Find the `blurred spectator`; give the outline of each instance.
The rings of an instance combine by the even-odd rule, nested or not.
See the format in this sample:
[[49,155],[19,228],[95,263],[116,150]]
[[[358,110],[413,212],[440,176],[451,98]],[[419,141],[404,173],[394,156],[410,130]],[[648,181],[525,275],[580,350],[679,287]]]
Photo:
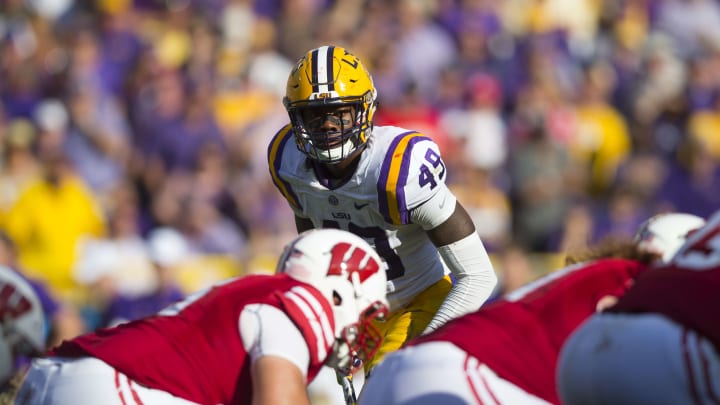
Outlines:
[[402,96],[398,103],[385,107],[377,112],[375,120],[377,125],[390,126],[398,126],[406,128],[411,128],[433,139],[438,145],[442,153],[450,154],[456,149],[453,140],[447,134],[440,124],[440,111],[430,102],[430,98],[423,96],[418,83],[410,82],[404,91]]
[[692,213],[707,219],[720,205],[720,160],[713,157],[707,148],[692,138],[686,138],[682,145],[678,148],[677,160],[670,165],[670,171],[660,193],[660,201],[667,206],[667,210]]
[[416,86],[418,97],[431,99],[440,74],[455,58],[457,51],[456,45],[451,35],[433,20],[433,2],[421,0],[401,0],[396,3],[399,33],[395,42],[394,51],[397,55],[397,65],[403,78],[407,81],[403,84]]
[[190,251],[183,237],[175,230],[168,228],[158,228],[149,235],[147,242],[149,257],[153,265],[154,281],[151,285],[150,289],[137,294],[130,294],[126,292],[119,291],[111,298],[101,315],[100,326],[107,327],[148,316],[156,313],[167,306],[183,299],[184,295],[177,282],[177,267],[189,258]]
[[199,253],[206,254],[226,255],[242,261],[245,251],[245,237],[234,222],[225,217],[211,202],[200,198],[189,197],[184,202],[182,213],[181,228],[193,250]]
[[[678,45],[674,43],[663,33],[653,33],[648,39],[644,46],[642,64],[636,68],[643,73],[637,76],[638,81],[635,85],[632,104],[632,114],[639,124],[645,126],[651,126],[670,102],[674,101],[683,96],[685,86],[687,82],[687,68],[681,59],[676,54]],[[666,134],[653,135],[653,140],[659,150],[672,153],[678,142],[677,135],[672,134],[676,139],[669,138]]]
[[143,40],[143,30],[137,27],[138,19],[143,16],[132,8],[132,2],[127,0],[102,0],[95,3],[99,12],[97,37],[99,41],[100,75],[103,84],[102,88],[107,90],[110,95],[118,97],[125,96],[129,79],[145,44]]
[[[3,80],[0,84],[0,95],[4,109],[10,117],[20,117],[31,118],[33,112],[41,100],[43,96],[42,92],[41,75],[37,72],[37,68],[33,66],[27,61],[19,61],[15,64],[10,64],[9,69],[4,69],[3,76]],[[3,56],[8,55],[12,50],[4,43]]]
[[701,148],[706,149],[713,158],[720,161],[720,132],[720,91],[715,91],[712,102],[707,109],[698,109],[689,117],[688,128],[687,127],[688,136],[694,138]]
[[249,82],[255,87],[274,93],[273,99],[276,100],[276,96],[284,97],[285,91],[285,77],[292,68],[293,64],[292,60],[277,51],[275,47],[277,42],[277,29],[271,20],[261,18],[255,21],[250,51],[249,59],[247,65],[247,71]]
[[252,0],[227,0],[219,21],[219,27],[223,36],[223,40],[227,46],[242,54],[246,53],[253,38],[253,26],[255,19],[259,17],[254,13]]
[[493,294],[492,299],[498,299],[507,294],[525,285],[536,278],[539,274],[535,269],[527,251],[517,245],[509,244],[496,255],[497,268],[498,272],[498,284]]
[[87,287],[89,294],[84,304],[85,314],[93,328],[98,326],[98,317],[116,296],[136,297],[152,293],[158,287],[158,278],[153,266],[145,241],[140,232],[140,220],[138,200],[133,188],[125,184],[114,190],[111,196],[112,206],[108,206],[108,232],[106,236],[86,239],[78,246],[78,256],[72,273],[78,283]]
[[554,236],[551,245],[551,250],[563,254],[570,252],[582,251],[588,249],[594,241],[595,229],[595,219],[593,210],[588,204],[576,203],[572,205],[565,217],[561,230]]
[[40,128],[38,140],[39,157],[43,163],[43,175],[25,188],[9,210],[3,226],[17,246],[20,262],[30,276],[46,281],[52,290],[63,299],[75,298],[82,294],[72,276],[72,268],[76,259],[77,245],[83,238],[103,235],[105,231],[105,218],[98,201],[85,184],[76,174],[62,148],[67,132],[67,114],[63,107],[55,102],[49,101],[41,105],[37,118]]
[[3,218],[15,202],[24,188],[41,175],[41,164],[33,152],[32,148],[36,135],[36,129],[29,120],[19,118],[9,122],[2,146],[2,158],[0,168],[0,227],[3,222]]
[[613,238],[620,238],[631,239],[644,220],[653,215],[652,207],[648,207],[643,199],[641,194],[634,190],[627,187],[619,187],[614,189],[608,199],[607,206],[600,209],[595,213],[593,242],[598,242],[604,239]]
[[172,70],[161,73],[154,81],[150,82],[146,92],[141,92],[140,96],[145,97],[138,100],[139,113],[136,125],[137,145],[145,162],[138,169],[146,187],[150,190],[157,189],[164,176],[175,171],[189,172],[196,166],[199,152],[207,145],[217,145],[222,151],[226,151],[225,142],[211,110],[212,101],[206,87],[192,88],[185,83],[181,72]]
[[538,111],[533,112],[535,103],[542,102],[543,93],[540,88],[535,87],[526,89],[522,101],[527,104],[527,117],[522,117],[524,129],[523,140],[515,147],[510,159],[508,168],[511,181],[511,196],[513,204],[514,222],[514,234],[518,244],[529,250],[540,251],[548,251],[549,236],[559,230],[573,197],[573,184],[577,171],[565,147],[554,139],[552,133],[544,120],[544,116],[537,116]]
[[578,160],[581,168],[588,170],[590,176],[589,191],[595,195],[605,193],[614,180],[618,168],[628,156],[631,150],[631,141],[626,120],[609,102],[610,91],[614,83],[614,78],[612,70],[602,62],[591,66],[586,73],[586,79],[583,84],[577,105],[577,131],[570,142],[570,146],[573,157]]
[[441,127],[457,144],[458,149],[463,155],[463,159],[470,165],[476,168],[491,171],[498,169],[504,164],[508,154],[507,128],[501,114],[502,98],[502,91],[499,81],[493,76],[481,73],[471,77],[467,84],[467,107],[462,109],[449,109],[442,115],[440,123]]
[[535,33],[560,32],[566,33],[570,48],[577,57],[585,57],[593,51],[599,19],[599,7],[593,0],[545,0],[532,2],[530,6],[531,28]]
[[454,172],[449,187],[459,200],[463,202],[465,208],[475,224],[477,232],[480,236],[487,250],[491,252],[502,250],[512,237],[512,213],[510,199],[504,190],[496,185],[491,171],[467,163],[454,166]]
[[717,59],[717,50],[710,55],[705,55],[694,57],[688,61],[688,79],[686,95],[689,108],[694,111],[702,112],[714,109],[717,99],[717,81],[718,75],[716,71]]
[[691,57],[702,53],[708,49],[717,49],[720,45],[720,6],[715,0],[663,0],[659,4],[657,27],[670,35],[674,43],[678,45],[678,52],[685,57]]
[[85,85],[80,85],[70,91],[70,97],[68,101],[69,111],[72,124],[65,144],[65,148],[77,172],[102,200],[106,198],[112,188],[116,186],[126,178],[126,164],[130,149],[130,142],[129,125],[119,105],[114,98],[107,94],[100,93],[100,89]]
[[321,16],[327,5],[332,2],[325,0],[304,0],[302,1],[285,1],[267,2],[274,3],[276,9],[274,10],[275,16],[274,20],[283,28],[278,37],[278,49],[292,60],[296,60],[300,56],[298,53],[305,49],[310,49],[314,47],[314,35],[318,35],[318,32],[324,29],[324,25],[314,25],[315,19]]

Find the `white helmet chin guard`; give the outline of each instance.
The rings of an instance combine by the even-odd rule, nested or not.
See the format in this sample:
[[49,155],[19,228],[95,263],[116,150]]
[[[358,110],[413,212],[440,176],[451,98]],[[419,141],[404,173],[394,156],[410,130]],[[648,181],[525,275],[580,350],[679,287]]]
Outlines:
[[17,273],[6,267],[0,265],[0,386],[6,383],[15,373],[15,362],[16,356],[22,354],[30,355],[42,353],[45,347],[44,316],[39,300],[30,284]]
[[658,254],[663,262],[667,264],[684,243],[690,233],[705,225],[705,220],[701,217],[690,214],[682,213],[664,213],[653,216],[642,224],[635,236],[635,241],[640,249],[646,251]]
[[386,275],[383,261],[371,246],[361,238],[351,233],[335,229],[318,229],[304,232],[287,246],[278,264],[277,273],[287,273],[294,278],[318,288],[333,306],[336,342],[326,364],[339,369],[351,367],[354,358],[365,360],[373,356],[379,347],[383,337],[370,322],[375,319],[383,319],[387,314],[389,305],[386,296]]

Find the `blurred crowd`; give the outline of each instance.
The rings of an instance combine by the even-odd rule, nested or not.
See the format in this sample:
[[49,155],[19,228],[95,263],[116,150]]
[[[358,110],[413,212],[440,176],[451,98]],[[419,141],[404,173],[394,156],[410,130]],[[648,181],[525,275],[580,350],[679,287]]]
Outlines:
[[80,311],[87,329],[155,312],[158,307],[229,275],[271,271],[282,246],[296,234],[291,210],[274,187],[266,168],[267,141],[289,120],[282,104],[286,79],[294,62],[309,49],[324,44],[338,44],[354,52],[370,70],[380,97],[376,125],[396,125],[424,132],[436,140],[450,169],[448,183],[471,214],[508,290],[537,274],[532,256],[579,250],[608,236],[629,237],[650,215],[670,209],[708,217],[720,204],[720,2],[714,0],[6,0],[0,2],[0,229],[11,253],[0,258],[43,283],[57,299]]

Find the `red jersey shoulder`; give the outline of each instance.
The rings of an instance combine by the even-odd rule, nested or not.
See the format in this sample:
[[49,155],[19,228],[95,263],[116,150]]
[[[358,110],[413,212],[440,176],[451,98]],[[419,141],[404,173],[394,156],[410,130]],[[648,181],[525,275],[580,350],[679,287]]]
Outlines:
[[303,334],[310,350],[311,362],[323,362],[327,357],[335,338],[335,322],[331,305],[327,298],[315,287],[296,281],[297,284],[288,289],[277,293],[278,298],[284,311]]
[[[604,259],[596,261],[571,265],[542,277],[537,280],[506,295],[504,299],[508,301],[522,301],[526,302],[542,298],[549,295],[564,295],[569,292],[576,294],[590,294],[599,289],[605,290],[608,282],[617,283],[619,287],[626,287],[640,274],[646,271],[648,266],[640,262],[621,259]],[[595,280],[603,282],[595,284]]]

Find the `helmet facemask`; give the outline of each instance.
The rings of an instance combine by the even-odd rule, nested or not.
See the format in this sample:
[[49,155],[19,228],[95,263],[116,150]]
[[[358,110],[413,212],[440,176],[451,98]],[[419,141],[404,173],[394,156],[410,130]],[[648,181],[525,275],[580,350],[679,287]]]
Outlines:
[[[369,118],[367,99],[372,99],[371,95],[360,97],[346,97],[334,99],[292,103],[286,106],[293,128],[298,149],[312,159],[322,163],[338,163],[344,160],[364,145],[371,125]],[[326,121],[331,124],[326,127]],[[369,106],[374,109],[374,104]]]
[[374,356],[380,348],[383,338],[382,334],[373,324],[374,321],[384,321],[388,314],[388,309],[386,305],[380,301],[376,301],[364,310],[361,314],[358,322],[347,326],[342,329],[333,346],[332,352],[327,362],[327,364],[335,368],[345,374],[352,374],[361,363],[355,363],[356,359],[366,361]]

